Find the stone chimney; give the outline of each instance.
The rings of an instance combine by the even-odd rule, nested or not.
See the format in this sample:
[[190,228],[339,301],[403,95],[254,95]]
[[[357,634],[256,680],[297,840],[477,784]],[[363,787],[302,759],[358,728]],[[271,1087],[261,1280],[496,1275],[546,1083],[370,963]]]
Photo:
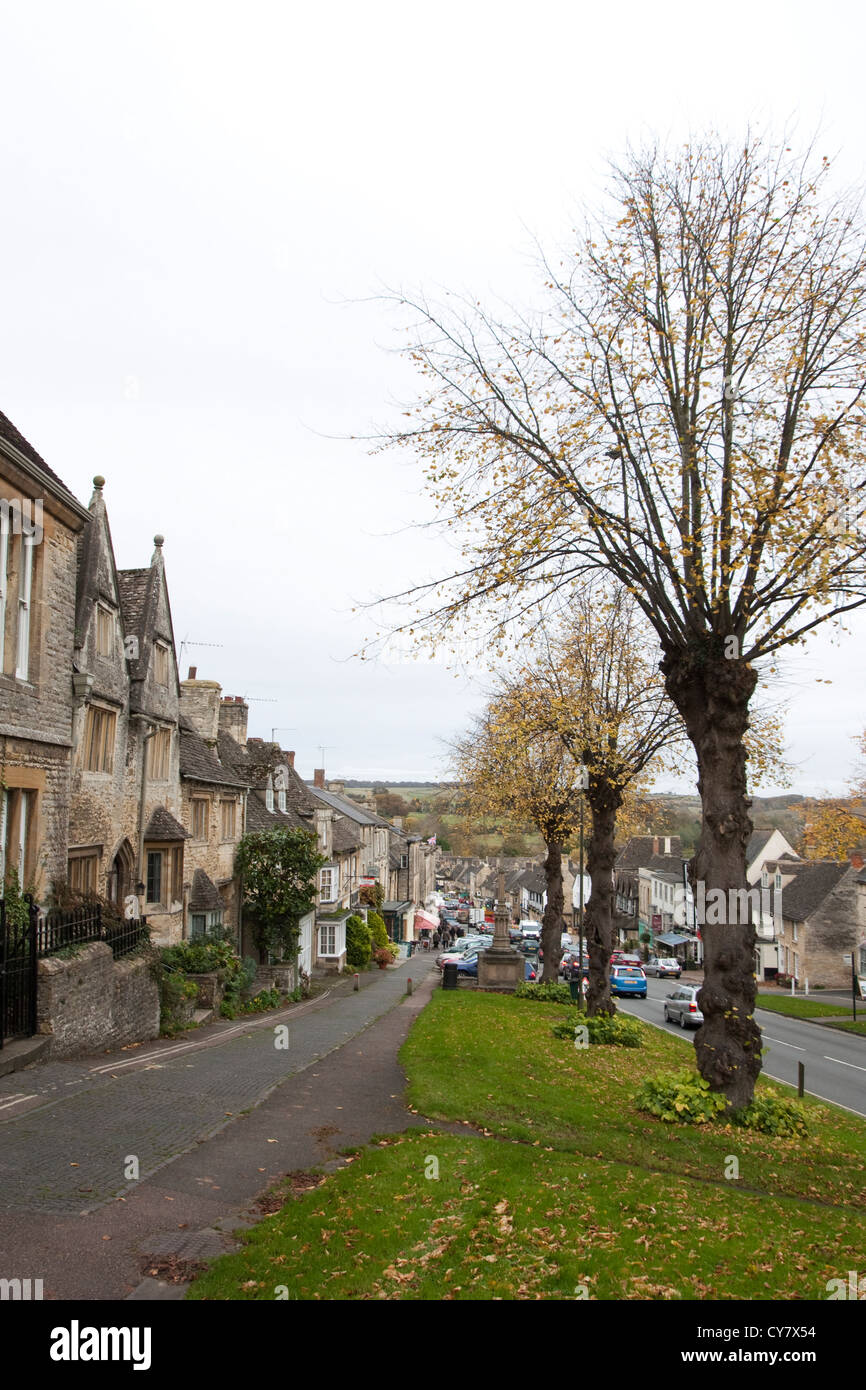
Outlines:
[[248,706],[243,697],[233,696],[227,696],[221,700],[219,708],[219,729],[233,737],[243,747],[247,746]]
[[403,822],[403,818],[401,816],[393,817],[391,822],[395,829],[402,831]]
[[315,788],[325,790],[325,769],[314,769],[314,775],[313,784]]
[[664,844],[664,852],[666,856],[671,854],[671,837],[665,837]]
[[211,744],[216,743],[220,721],[220,705],[221,685],[216,681],[196,679],[196,667],[189,667],[189,677],[180,683],[180,701],[179,714],[189,722],[202,739]]

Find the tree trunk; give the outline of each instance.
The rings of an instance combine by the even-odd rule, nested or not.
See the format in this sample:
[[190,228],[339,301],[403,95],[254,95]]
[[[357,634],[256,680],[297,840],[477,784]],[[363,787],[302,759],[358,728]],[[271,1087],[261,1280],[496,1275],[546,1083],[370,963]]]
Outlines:
[[542,921],[543,974],[541,979],[545,982],[556,982],[558,978],[558,968],[562,953],[561,941],[563,929],[563,911],[564,899],[562,869],[562,844],[556,839],[546,839],[547,853],[544,868],[546,882],[547,902]]
[[587,868],[591,883],[590,899],[585,911],[585,931],[589,961],[589,974],[586,999],[588,1016],[616,1013],[616,1006],[610,994],[610,960],[613,930],[613,869],[615,858],[616,815],[622,800],[621,794],[604,781],[591,776],[588,798],[592,814],[592,828],[588,846]]
[[757,673],[741,661],[727,660],[708,642],[703,648],[669,652],[661,664],[667,690],[683,718],[697,755],[702,811],[701,834],[691,868],[693,891],[702,883],[708,900],[713,889],[722,891],[724,904],[716,923],[698,924],[703,939],[705,980],[697,1000],[705,1021],[694,1037],[698,1068],[713,1090],[724,1094],[731,1110],[749,1105],[760,1070],[761,1034],[752,1016],[756,992],[754,973],[755,930],[750,911],[743,912],[734,893],[746,890],[746,849],[752,830],[746,781],[744,736],[748,726],[748,704],[757,682]]

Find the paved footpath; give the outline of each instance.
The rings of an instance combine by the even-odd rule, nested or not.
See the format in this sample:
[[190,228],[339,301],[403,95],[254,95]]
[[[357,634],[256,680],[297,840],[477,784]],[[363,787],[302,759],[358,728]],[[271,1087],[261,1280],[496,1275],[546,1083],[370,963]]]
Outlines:
[[[199,1039],[194,1033],[94,1058],[37,1065],[0,1079],[0,1277],[43,1278],[45,1298],[108,1299],[163,1297],[183,1292],[141,1277],[148,1267],[170,1259],[191,1260],[230,1248],[227,1236],[260,1193],[284,1173],[337,1162],[337,1150],[367,1142],[371,1135],[426,1123],[403,1107],[405,1078],[395,1054],[440,977],[431,957],[420,956],[390,970],[363,975],[358,993],[343,979],[328,996],[257,1018],[210,1026]],[[277,1047],[276,1026],[287,1024],[289,1048]],[[138,1161],[139,1181],[128,1178],[132,1158]],[[404,993],[409,974],[417,986],[411,998]]]

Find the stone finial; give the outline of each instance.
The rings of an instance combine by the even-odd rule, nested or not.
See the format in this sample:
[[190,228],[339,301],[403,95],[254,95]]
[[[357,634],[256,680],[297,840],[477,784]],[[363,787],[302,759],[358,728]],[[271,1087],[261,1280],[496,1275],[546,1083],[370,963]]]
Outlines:
[[157,548],[161,548],[164,543],[164,536],[160,534],[156,534],[153,539],[154,540],[154,544]]
[[95,489],[102,490],[105,484],[105,478],[101,475],[95,475],[93,479],[93,485]]

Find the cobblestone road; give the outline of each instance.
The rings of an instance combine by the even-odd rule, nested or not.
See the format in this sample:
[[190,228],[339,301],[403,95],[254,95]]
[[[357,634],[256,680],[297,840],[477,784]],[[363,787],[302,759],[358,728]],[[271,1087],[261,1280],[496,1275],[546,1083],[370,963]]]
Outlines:
[[[0,1211],[83,1213],[99,1208],[130,1188],[129,1163],[136,1158],[142,1180],[262,1101],[280,1083],[347,1041],[397,1004],[405,993],[407,974],[419,981],[432,966],[432,959],[421,957],[390,970],[362,977],[363,987],[356,993],[342,980],[332,996],[258,1019],[213,1026],[198,1038],[194,1033],[102,1057],[38,1065],[0,1079]],[[277,1048],[274,1028],[281,1023],[289,1027],[288,1049]]]

